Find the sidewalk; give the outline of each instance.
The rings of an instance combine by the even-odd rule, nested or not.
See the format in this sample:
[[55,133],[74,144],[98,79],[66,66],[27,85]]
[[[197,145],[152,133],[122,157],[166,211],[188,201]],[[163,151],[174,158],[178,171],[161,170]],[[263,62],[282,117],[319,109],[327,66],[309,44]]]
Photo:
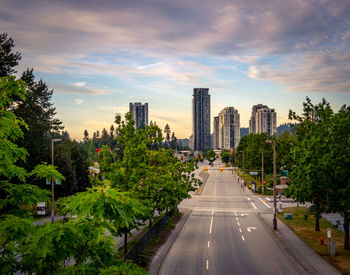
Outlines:
[[[333,266],[328,263],[320,256],[314,251],[303,241],[290,229],[282,222],[278,218],[277,223],[278,230],[273,232],[280,243],[284,248],[303,268],[308,274],[325,274],[323,275],[341,274]],[[259,214],[259,215],[272,232],[273,215],[272,213],[268,214]]]

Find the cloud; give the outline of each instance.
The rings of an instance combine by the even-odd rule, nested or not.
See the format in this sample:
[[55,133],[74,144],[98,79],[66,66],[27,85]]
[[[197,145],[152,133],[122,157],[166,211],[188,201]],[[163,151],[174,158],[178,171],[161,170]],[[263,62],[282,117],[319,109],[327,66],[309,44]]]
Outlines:
[[84,101],[80,99],[76,98],[78,99],[75,99],[75,103],[78,105],[81,105]]
[[[51,1],[43,3],[38,1],[3,0],[0,5],[0,25],[14,38],[18,49],[25,57],[22,61],[38,70],[51,73],[90,74],[94,73],[116,75],[129,79],[142,76],[164,78],[171,82],[189,83],[194,84],[199,83],[214,71],[217,64],[205,65],[200,59],[196,62],[201,69],[197,69],[194,63],[185,63],[185,56],[225,58],[234,62],[248,63],[251,68],[247,73],[251,77],[264,79],[287,85],[289,90],[303,90],[309,88],[313,91],[329,88],[336,92],[344,92],[350,77],[346,62],[350,46],[350,5],[350,1],[296,0],[277,2],[273,0],[233,0],[203,1],[199,4],[196,0],[162,1],[114,1],[104,0],[98,4],[94,1]],[[126,63],[120,61],[102,60],[105,56],[113,57],[120,52],[129,57]],[[330,56],[320,64],[329,68],[316,68],[315,64],[326,56]],[[145,58],[145,62],[135,62],[139,57]],[[277,68],[273,61],[284,62]],[[149,59],[150,55],[159,59]],[[307,64],[306,60],[316,63]]]
[[49,85],[54,89],[55,93],[75,94],[81,94],[93,96],[100,95],[108,95],[112,94],[112,92],[108,90],[95,88],[83,86],[79,86],[69,85],[57,83],[53,83]]
[[86,82],[77,82],[72,85],[78,87],[82,87],[86,86]]

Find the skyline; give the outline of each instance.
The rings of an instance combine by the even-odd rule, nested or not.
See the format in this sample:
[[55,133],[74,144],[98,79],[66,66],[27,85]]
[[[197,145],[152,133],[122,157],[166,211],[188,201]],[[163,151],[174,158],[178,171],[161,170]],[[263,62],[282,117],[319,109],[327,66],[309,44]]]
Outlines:
[[178,138],[188,138],[192,132],[192,88],[208,88],[211,96],[211,132],[213,132],[213,117],[225,107],[231,106],[239,111],[241,127],[248,127],[252,106],[261,103],[275,109],[277,113],[277,125],[288,122],[288,109],[300,112],[306,96],[310,97],[315,104],[325,97],[336,112],[342,104],[350,104],[350,3],[346,1],[310,1],[296,0],[281,4],[274,1],[193,1],[178,1],[171,3],[160,1],[99,1],[99,5],[92,1],[9,1],[5,0],[0,3],[0,16],[1,32],[7,32],[15,41],[15,50],[23,55],[17,70],[19,74],[27,68],[33,68],[37,79],[42,78],[54,92],[53,101],[58,117],[72,137],[78,140],[83,139],[83,130],[87,129],[91,137],[93,132],[111,127],[116,112],[123,114],[128,111],[130,102],[149,103],[149,121],[155,121],[163,129],[167,122]]

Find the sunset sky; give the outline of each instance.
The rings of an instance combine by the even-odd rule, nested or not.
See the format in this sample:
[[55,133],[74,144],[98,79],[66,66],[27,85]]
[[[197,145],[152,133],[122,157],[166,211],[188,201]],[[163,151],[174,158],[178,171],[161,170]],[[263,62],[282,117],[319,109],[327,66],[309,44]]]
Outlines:
[[241,116],[241,127],[248,127],[252,105],[261,103],[277,110],[278,124],[288,122],[288,109],[301,112],[303,102],[308,95],[316,104],[324,97],[329,101],[334,109],[338,110],[342,104],[350,104],[350,0],[293,0],[285,1],[275,0],[197,1],[193,0],[135,1],[94,1],[90,0],[70,1],[0,0],[0,32],[6,32],[15,40],[16,50],[22,54],[22,60],[17,68],[19,76],[25,68],[33,68],[38,79],[42,78],[54,91],[53,102],[59,118],[72,138],[82,140],[84,128],[91,134],[95,131],[110,127],[116,113],[126,113],[130,102],[149,102],[149,120],[155,121],[162,129],[167,122],[178,138],[188,137],[192,132],[192,95],[194,87],[208,88],[211,95],[211,117],[216,116],[221,109],[228,106],[238,109]]

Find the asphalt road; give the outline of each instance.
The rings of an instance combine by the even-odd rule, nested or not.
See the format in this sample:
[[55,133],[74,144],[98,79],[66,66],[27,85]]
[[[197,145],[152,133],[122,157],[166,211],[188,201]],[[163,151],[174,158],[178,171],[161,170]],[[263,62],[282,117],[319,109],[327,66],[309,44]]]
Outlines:
[[276,239],[256,213],[261,212],[269,212],[273,210],[265,203],[254,196],[249,196],[247,192],[242,191],[236,177],[231,170],[226,170],[221,174],[219,169],[221,165],[216,161],[213,167],[209,167],[209,177],[201,195],[186,200],[181,203],[180,208],[186,208],[192,211],[182,230],[166,255],[159,270],[159,274],[169,275],[174,274],[267,274],[306,274],[303,270],[291,256],[285,252]]

